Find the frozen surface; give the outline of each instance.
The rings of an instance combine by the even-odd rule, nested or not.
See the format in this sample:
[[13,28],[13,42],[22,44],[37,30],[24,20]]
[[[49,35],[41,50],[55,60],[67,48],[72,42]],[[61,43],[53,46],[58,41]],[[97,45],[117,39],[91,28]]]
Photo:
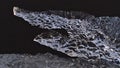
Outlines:
[[96,61],[93,62],[84,60],[85,59],[79,59],[81,58],[74,59],[68,58],[58,57],[55,55],[49,54],[51,53],[47,53],[45,54],[41,54],[33,55],[27,54],[29,55],[25,54],[20,54],[22,55],[18,54],[0,54],[0,68],[120,68],[116,65],[111,64],[113,63],[109,63],[104,61],[100,62]]
[[[120,18],[118,17],[98,17],[90,16],[90,18],[82,18],[77,19],[73,18],[68,19],[67,17],[63,17],[58,14],[54,14],[54,11],[49,13],[49,15],[47,11],[39,12],[34,12],[18,8],[19,7],[14,7],[13,9],[14,15],[22,18],[26,21],[33,26],[37,26],[40,28],[44,29],[48,29],[51,31],[47,32],[44,32],[38,35],[34,38],[34,41],[46,46],[47,46],[53,49],[61,52],[66,54],[71,57],[75,57],[84,58],[88,61],[93,60],[91,61],[100,60],[104,60],[115,63],[116,64],[120,65],[120,29]],[[51,29],[64,29],[67,31],[68,35],[65,35]]]

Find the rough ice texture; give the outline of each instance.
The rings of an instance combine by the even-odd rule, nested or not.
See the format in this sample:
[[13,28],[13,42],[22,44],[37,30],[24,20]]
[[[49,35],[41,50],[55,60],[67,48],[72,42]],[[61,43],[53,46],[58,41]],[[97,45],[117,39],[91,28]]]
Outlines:
[[[120,18],[118,17],[95,17],[91,15],[81,16],[81,18],[77,18],[77,19],[74,17],[68,18],[64,16],[57,14],[58,13],[64,13],[61,11],[52,11],[34,12],[18,8],[19,7],[14,7],[13,9],[14,15],[22,18],[26,21],[33,26],[36,26],[43,29],[47,29],[51,30],[48,32],[44,32],[38,35],[33,40],[41,44],[49,47],[53,49],[61,52],[71,57],[78,57],[85,58],[89,61],[90,60],[102,59],[105,60],[118,64],[120,64],[120,29]],[[51,29],[63,29],[67,31],[68,35],[65,35],[54,30]]]

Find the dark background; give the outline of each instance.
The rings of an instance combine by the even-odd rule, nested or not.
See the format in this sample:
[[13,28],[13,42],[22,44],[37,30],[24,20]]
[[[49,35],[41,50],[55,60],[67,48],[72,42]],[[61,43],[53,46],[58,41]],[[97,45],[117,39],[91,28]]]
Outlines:
[[69,1],[71,0],[0,0],[1,1],[0,4],[0,53],[37,53],[43,51],[41,52],[49,51],[50,49],[45,47],[41,47],[38,43],[33,42],[33,38],[43,30],[41,30],[35,27],[30,26],[28,23],[21,19],[17,17],[13,16],[13,10],[12,12],[13,6],[17,6],[22,8],[34,11],[48,10],[52,9],[57,10],[70,10],[81,11],[86,12],[92,14],[96,16],[120,16],[120,2],[119,2],[116,0],[111,1],[109,0],[87,0],[78,0],[80,1],[73,0]]

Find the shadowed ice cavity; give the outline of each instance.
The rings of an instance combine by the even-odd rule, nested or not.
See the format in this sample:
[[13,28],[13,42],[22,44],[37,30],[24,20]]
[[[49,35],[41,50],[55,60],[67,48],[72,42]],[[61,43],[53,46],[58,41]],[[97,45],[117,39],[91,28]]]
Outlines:
[[[111,34],[113,33],[111,32],[116,33],[115,31],[111,29],[109,29],[111,26],[112,21],[109,21],[110,20],[114,21],[119,20],[119,21],[120,22],[120,19],[117,17],[94,17],[88,20],[84,19],[83,20],[79,19],[70,19],[59,16],[61,15],[51,14],[47,14],[47,11],[39,12],[34,12],[18,8],[19,7],[14,7],[13,9],[14,15],[19,17],[23,19],[33,26],[37,26],[40,28],[47,29],[51,30],[48,32],[44,32],[38,35],[34,38],[34,42],[35,41],[41,44],[49,47],[55,50],[59,51],[68,55],[68,56],[75,57],[82,57],[87,59],[90,60],[102,59],[119,64],[120,64],[120,55],[119,51],[116,47],[117,44],[112,41],[115,41],[116,37],[114,36],[113,37],[114,40],[111,40],[111,36],[115,34]],[[64,29],[67,31],[68,35],[68,36],[62,34],[56,31],[52,30],[53,29]],[[120,33],[117,31],[118,35],[117,33],[117,37]],[[107,19],[109,22],[105,21]],[[114,25],[113,27],[115,27],[114,29],[116,28]],[[118,23],[116,24],[120,24]],[[105,23],[106,22],[108,23]]]

